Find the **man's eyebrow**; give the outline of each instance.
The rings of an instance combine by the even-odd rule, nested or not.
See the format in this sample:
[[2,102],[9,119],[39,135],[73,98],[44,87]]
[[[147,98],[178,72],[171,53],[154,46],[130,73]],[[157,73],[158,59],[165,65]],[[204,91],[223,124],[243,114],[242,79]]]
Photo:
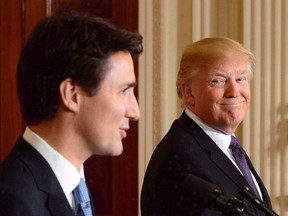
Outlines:
[[137,82],[136,81],[134,82],[128,83],[126,84],[127,88],[133,87],[132,88],[137,86]]
[[226,76],[225,72],[217,70],[218,71],[214,71],[214,72],[209,74],[208,76],[209,78],[220,77],[226,77]]

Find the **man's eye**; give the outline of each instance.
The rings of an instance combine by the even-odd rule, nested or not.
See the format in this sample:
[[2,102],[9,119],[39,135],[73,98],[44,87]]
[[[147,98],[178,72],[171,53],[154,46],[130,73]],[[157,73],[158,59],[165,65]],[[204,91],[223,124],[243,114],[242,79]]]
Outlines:
[[123,89],[119,92],[123,95],[126,95],[130,88],[133,92],[133,87],[132,89],[129,85],[129,87]]
[[217,78],[218,79],[213,79],[211,83],[213,84],[211,85],[220,86],[221,86],[225,84],[225,79]]
[[219,83],[224,82],[224,80],[216,79],[211,82],[215,83]]
[[244,82],[248,79],[247,78],[243,76],[244,77],[241,77],[237,78],[237,82]]
[[127,88],[122,90],[121,89],[120,93],[125,95],[127,91]]

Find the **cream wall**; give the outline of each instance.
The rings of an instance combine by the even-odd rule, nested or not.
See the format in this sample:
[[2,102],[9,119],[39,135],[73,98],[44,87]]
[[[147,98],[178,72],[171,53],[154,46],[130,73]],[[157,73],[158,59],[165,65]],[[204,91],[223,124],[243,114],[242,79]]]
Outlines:
[[252,94],[252,105],[246,119],[237,132],[244,146],[270,193],[274,209],[282,216],[288,215],[288,108],[288,53],[288,1],[284,0],[139,0],[139,29],[144,38],[144,54],[140,57],[139,68],[139,103],[142,115],[139,124],[139,195],[145,170],[155,146],[168,130],[172,122],[182,112],[177,98],[175,82],[182,50],[190,43],[205,37],[214,36],[227,36],[240,42],[255,53],[257,61],[256,69],[251,86]]

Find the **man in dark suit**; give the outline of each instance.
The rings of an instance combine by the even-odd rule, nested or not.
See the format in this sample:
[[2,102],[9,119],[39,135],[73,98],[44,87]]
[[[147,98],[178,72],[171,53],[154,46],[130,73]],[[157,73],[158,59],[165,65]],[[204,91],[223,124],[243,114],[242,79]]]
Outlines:
[[[239,124],[243,121],[250,104],[250,83],[255,62],[254,55],[243,47],[237,42],[227,38],[207,38],[191,44],[183,53],[177,80],[177,91],[185,109],[179,119],[175,120],[170,129],[155,149],[149,163],[145,175],[141,195],[141,210],[142,216],[177,216],[204,215],[208,216],[225,215],[234,215],[238,213],[225,209],[217,208],[209,198],[210,193],[205,195],[205,189],[201,194],[201,188],[203,184],[193,180],[192,176],[199,178],[206,184],[217,187],[226,198],[235,196],[245,186],[252,188],[244,176],[235,159],[230,148],[230,143]],[[247,156],[246,157],[253,183],[256,187],[254,193],[259,195],[259,199],[263,200],[267,206],[271,206],[269,196],[261,180]],[[262,211],[246,200],[238,200],[237,205],[245,208],[239,212],[253,215],[263,215]]]
[[[139,108],[133,90],[137,81],[134,73],[133,58],[142,53],[142,38],[140,34],[117,28],[103,20],[99,18],[64,12],[44,19],[37,24],[24,47],[19,60],[17,76],[17,86],[19,99],[23,116],[27,126],[25,132],[18,140],[12,151],[0,165],[0,216],[68,216],[81,215],[82,205],[85,216],[94,214],[91,198],[85,184],[85,178],[83,164],[91,155],[120,155],[123,149],[122,139],[126,137],[130,120],[139,120]],[[80,182],[85,195],[85,204],[77,205],[81,200],[77,186]]]

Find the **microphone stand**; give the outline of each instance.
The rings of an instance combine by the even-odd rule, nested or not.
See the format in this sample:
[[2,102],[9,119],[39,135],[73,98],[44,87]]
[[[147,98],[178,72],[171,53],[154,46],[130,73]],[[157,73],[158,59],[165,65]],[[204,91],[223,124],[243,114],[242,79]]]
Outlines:
[[241,188],[243,189],[239,191],[239,194],[246,198],[248,200],[255,204],[259,209],[263,211],[269,215],[274,216],[279,216],[279,215],[267,206],[263,201],[258,198],[251,192],[249,188],[245,186],[245,187]]
[[253,216],[255,215],[246,210],[246,205],[242,200],[237,198],[238,197],[228,197],[221,195],[220,191],[217,189],[216,189],[212,192],[210,200],[210,205],[212,208],[219,209],[227,215],[240,216]]

